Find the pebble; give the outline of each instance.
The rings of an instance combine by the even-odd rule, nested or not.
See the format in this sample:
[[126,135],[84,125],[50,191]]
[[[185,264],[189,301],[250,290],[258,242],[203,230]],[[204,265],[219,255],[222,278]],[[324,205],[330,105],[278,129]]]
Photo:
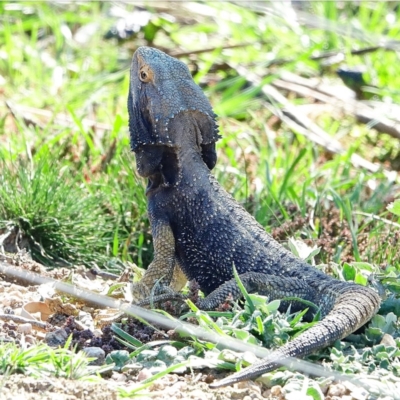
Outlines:
[[68,335],[65,329],[61,328],[62,329],[58,329],[55,331],[46,333],[45,338],[45,342],[51,347],[56,347],[64,345],[66,340],[68,337]]
[[233,388],[230,392],[230,398],[236,400],[242,400],[245,394],[246,392],[247,394],[247,390],[235,388]]
[[26,335],[25,338],[25,342],[31,344],[35,344],[36,342],[36,340],[34,336],[30,335]]
[[278,385],[271,387],[271,395],[274,396],[283,396],[282,387]]
[[262,393],[262,396],[265,398],[270,398],[271,394],[271,390],[269,389],[268,389],[266,390]]
[[153,375],[149,369],[145,368],[139,372],[139,373],[137,377],[138,381],[142,381],[146,379],[151,377]]
[[329,389],[328,390],[327,396],[332,396],[341,397],[345,395],[347,391],[346,387],[343,384],[339,383],[337,384],[330,385]]
[[103,365],[105,360],[105,352],[102,348],[98,347],[87,347],[83,349],[82,348],[82,352],[86,354],[87,356],[92,358],[92,357],[97,359],[92,361],[91,360],[90,365]]
[[393,337],[392,335],[385,333],[383,336],[381,341],[380,344],[382,344],[386,346],[391,346],[396,348],[397,346],[396,342]]
[[261,395],[261,387],[256,383],[252,381],[243,381],[245,382],[240,382],[236,385],[239,389],[244,388],[248,389],[257,393]]
[[124,374],[119,373],[115,371],[113,371],[112,374],[112,379],[118,382],[126,382],[127,380],[127,376]]
[[152,391],[163,391],[165,388],[165,384],[161,381],[157,382],[157,380],[150,388],[149,390]]
[[29,323],[24,323],[19,325],[18,326],[17,331],[20,333],[26,334],[30,334],[32,331],[32,325]]
[[76,322],[80,321],[79,322],[82,326],[82,330],[87,329],[91,330],[92,332],[94,329],[94,324],[93,320],[92,315],[87,312],[81,311],[79,311],[78,317],[76,320]]
[[94,329],[93,331],[94,337],[102,337],[103,334],[101,330],[99,329]]

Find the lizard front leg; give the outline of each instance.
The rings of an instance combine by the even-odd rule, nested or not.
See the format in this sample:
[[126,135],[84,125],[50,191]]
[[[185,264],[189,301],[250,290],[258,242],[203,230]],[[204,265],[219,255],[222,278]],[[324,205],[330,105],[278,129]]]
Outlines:
[[132,291],[134,302],[139,302],[150,296],[152,290],[155,284],[159,284],[161,290],[157,290],[158,293],[168,287],[174,291],[178,291],[182,289],[187,280],[180,267],[175,255],[175,240],[169,223],[164,221],[156,221],[152,226],[153,239],[154,245],[154,258],[140,281],[133,286]]

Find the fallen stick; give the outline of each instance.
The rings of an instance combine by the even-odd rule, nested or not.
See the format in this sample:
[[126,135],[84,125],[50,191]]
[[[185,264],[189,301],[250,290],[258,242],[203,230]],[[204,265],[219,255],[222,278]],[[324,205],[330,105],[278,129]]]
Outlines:
[[32,319],[26,318],[19,316],[11,314],[0,314],[0,320],[9,321],[13,321],[16,323],[28,323],[32,325],[32,326],[41,330],[45,330],[50,326],[48,323],[44,322],[37,321]]

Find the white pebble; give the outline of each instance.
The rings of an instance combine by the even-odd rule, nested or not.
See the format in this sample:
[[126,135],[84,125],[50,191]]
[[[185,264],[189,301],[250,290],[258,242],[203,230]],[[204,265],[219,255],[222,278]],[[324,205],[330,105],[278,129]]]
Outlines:
[[20,333],[26,334],[30,334],[32,331],[32,325],[29,323],[26,323],[18,325],[17,330]]
[[152,375],[151,371],[149,369],[145,368],[139,372],[139,373],[137,377],[138,381],[142,381],[151,377]]

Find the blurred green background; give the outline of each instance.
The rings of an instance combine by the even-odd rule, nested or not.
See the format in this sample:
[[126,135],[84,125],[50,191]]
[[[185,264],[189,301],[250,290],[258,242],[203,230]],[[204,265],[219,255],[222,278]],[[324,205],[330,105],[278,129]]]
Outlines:
[[398,197],[400,102],[400,73],[399,50],[400,10],[396,2],[184,2],[6,2],[0,4],[0,250],[12,252],[25,248],[39,261],[49,266],[86,264],[118,271],[129,261],[146,267],[152,258],[151,238],[146,212],[145,183],[135,172],[134,154],[130,153],[126,101],[128,92],[130,60],[135,49],[142,45],[154,46],[187,63],[196,82],[202,87],[218,114],[222,138],[218,144],[219,159],[215,173],[221,184],[243,204],[276,239],[285,243],[292,236],[320,249],[315,263],[364,261],[381,267],[398,269],[398,216],[385,208]]

